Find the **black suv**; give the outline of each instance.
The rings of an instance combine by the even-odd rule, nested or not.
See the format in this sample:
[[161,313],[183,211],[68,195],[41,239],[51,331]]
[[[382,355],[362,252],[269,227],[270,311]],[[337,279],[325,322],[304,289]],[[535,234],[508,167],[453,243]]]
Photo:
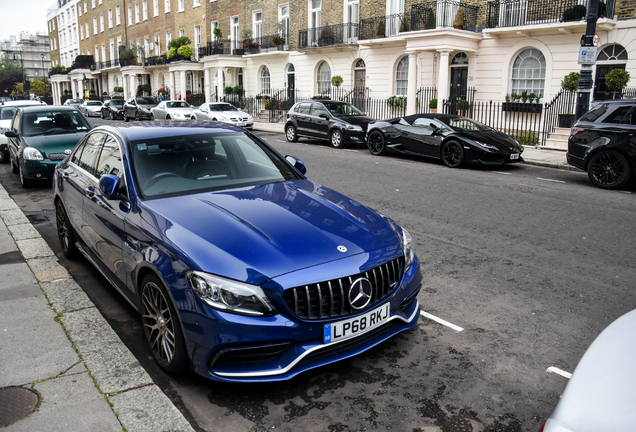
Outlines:
[[285,127],[285,133],[288,141],[295,142],[301,137],[316,138],[329,140],[333,147],[340,148],[349,143],[364,144],[366,131],[368,123],[374,120],[352,105],[344,102],[336,101],[309,101],[296,103],[287,113],[287,121]]
[[579,119],[572,128],[568,143],[567,159],[568,163],[581,169],[586,170],[591,181],[599,187],[607,189],[621,188],[626,185],[632,175],[636,173],[636,100],[620,100],[616,101],[604,101],[598,104]]

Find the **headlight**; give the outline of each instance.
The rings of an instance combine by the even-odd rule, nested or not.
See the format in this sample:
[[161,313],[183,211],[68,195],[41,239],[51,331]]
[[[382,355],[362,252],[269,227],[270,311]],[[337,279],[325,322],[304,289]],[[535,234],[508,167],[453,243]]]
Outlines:
[[347,129],[353,131],[359,131],[359,132],[363,131],[362,127],[358,125],[347,125]]
[[490,150],[496,151],[499,149],[495,146],[487,143],[484,143],[479,141],[475,141],[475,143],[476,143],[483,148]]
[[412,246],[412,238],[409,232],[387,216],[376,210],[374,210],[379,216],[389,224],[395,233],[401,243],[405,260],[405,267],[404,272],[408,271],[413,263],[414,257],[414,252]]
[[144,112],[147,113],[151,112],[150,111],[149,109],[142,107],[139,108],[139,109]]
[[26,160],[30,160],[43,161],[44,159],[41,153],[37,149],[30,147],[26,147],[23,152],[23,158]]
[[258,316],[272,315],[278,313],[261,288],[257,286],[228,279],[223,278],[202,272],[198,271],[188,271],[188,277],[191,288],[202,301],[213,308],[224,311],[243,315]]

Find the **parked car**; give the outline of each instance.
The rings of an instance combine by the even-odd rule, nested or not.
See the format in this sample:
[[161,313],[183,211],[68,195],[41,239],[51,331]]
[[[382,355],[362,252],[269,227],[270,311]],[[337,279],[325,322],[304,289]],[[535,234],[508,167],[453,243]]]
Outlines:
[[189,121],[194,119],[192,106],[188,102],[177,100],[172,100],[168,101],[162,101],[155,107],[151,109],[151,119],[164,120],[185,121]]
[[367,132],[367,145],[371,155],[384,155],[387,150],[442,160],[449,167],[458,167],[469,161],[489,165],[496,165],[523,161],[521,154],[524,148],[512,137],[474,120],[461,116],[445,114],[417,114],[395,119],[375,122],[369,125]]
[[609,325],[593,342],[581,358],[568,383],[553,413],[541,428],[539,432],[603,432],[632,431],[636,422],[636,411],[633,404],[636,399],[636,371],[633,366],[636,355],[636,309],[622,316]]
[[38,101],[22,100],[11,101],[13,100],[6,100],[0,107],[0,163],[5,163],[9,161],[8,144],[8,140],[4,134],[9,128],[14,114],[19,106],[40,106],[43,104]]
[[123,113],[124,99],[111,99],[106,101],[105,101],[101,110],[101,118],[113,120],[121,118],[123,119]]
[[9,130],[4,133],[8,140],[8,147],[11,166],[14,173],[19,173],[21,184],[26,188],[32,183],[52,182],[54,167],[68,155],[89,130],[91,126],[82,114],[73,107],[51,106],[19,107],[14,116]]
[[159,104],[157,100],[151,97],[135,97],[127,100],[124,104],[124,121],[128,122],[132,118],[137,120],[146,119],[151,119],[152,114],[151,110]]
[[73,106],[77,108],[83,103],[84,103],[84,99],[68,99],[62,104],[68,106]]
[[178,372],[189,365],[197,373],[209,379],[234,382],[256,382],[286,380],[306,370],[354,356],[415,325],[419,316],[418,293],[422,284],[419,262],[413,251],[409,233],[390,218],[305,177],[305,166],[298,158],[284,157],[256,135],[234,127],[211,122],[180,125],[173,123],[136,124],[117,127],[103,126],[93,129],[55,170],[54,193],[59,240],[64,254],[71,258],[79,249],[141,314],[146,339],[157,364],[167,372]]
[[253,128],[254,120],[252,116],[229,103],[221,102],[216,103],[207,103],[203,104],[196,110],[194,110],[193,114],[196,121],[217,121],[250,130]]
[[90,101],[85,101],[77,108],[87,117],[95,116],[97,117],[101,116],[101,111],[103,107],[103,103],[100,101],[94,101],[88,100]]
[[586,171],[590,180],[598,187],[606,189],[614,189],[624,187],[636,172],[636,140],[634,136],[636,132],[636,100],[603,101],[585,114],[573,125],[568,142],[567,160],[569,164]]
[[294,104],[288,112],[285,127],[286,139],[291,142],[296,142],[299,137],[317,138],[328,140],[334,148],[341,148],[348,144],[364,144],[367,125],[374,120],[367,116],[353,105],[338,101],[315,101],[311,102],[301,102]]

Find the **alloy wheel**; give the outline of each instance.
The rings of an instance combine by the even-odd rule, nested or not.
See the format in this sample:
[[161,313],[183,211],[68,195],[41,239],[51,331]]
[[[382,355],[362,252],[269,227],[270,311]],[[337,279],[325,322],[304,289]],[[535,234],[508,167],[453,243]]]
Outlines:
[[458,142],[454,141],[448,141],[444,146],[442,150],[442,159],[445,165],[449,167],[453,168],[457,167],[461,165],[463,161],[463,151],[462,147]]
[[603,151],[593,156],[588,167],[588,175],[591,181],[600,187],[608,189],[619,188],[625,185],[629,178],[629,165],[625,157],[620,153],[613,151]]
[[334,130],[331,134],[331,145],[335,148],[339,148],[343,147],[343,138],[342,133],[338,130]]
[[69,223],[67,214],[61,201],[61,200],[56,203],[56,222],[58,239],[64,255],[68,258],[72,258],[76,254],[77,248],[75,245],[75,238],[74,233]]
[[369,135],[368,140],[368,146],[370,153],[377,156],[385,154],[385,141],[382,133],[378,131],[374,131]]
[[159,287],[154,282],[150,281],[144,285],[142,297],[142,318],[146,337],[155,358],[161,365],[165,366],[171,364],[175,355],[175,331],[174,322],[167,301]]
[[291,125],[289,125],[286,129],[286,137],[289,142],[297,142],[298,138],[295,127]]

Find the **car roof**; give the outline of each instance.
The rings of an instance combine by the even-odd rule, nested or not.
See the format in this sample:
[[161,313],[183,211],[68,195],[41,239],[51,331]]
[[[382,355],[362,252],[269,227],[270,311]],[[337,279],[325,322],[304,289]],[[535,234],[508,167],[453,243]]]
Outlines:
[[19,100],[17,101],[7,101],[2,104],[2,106],[17,106],[42,105],[42,103],[38,101],[26,100]]
[[67,106],[59,106],[41,105],[36,106],[29,106],[21,107],[21,111],[31,113],[40,112],[61,111],[78,112],[76,108]]
[[107,126],[105,125],[92,129],[108,131],[117,134],[130,141],[148,140],[176,136],[182,136],[211,133],[247,133],[244,129],[221,123],[199,122],[194,122],[183,125],[170,123],[154,122],[135,124],[119,124],[116,126]]

